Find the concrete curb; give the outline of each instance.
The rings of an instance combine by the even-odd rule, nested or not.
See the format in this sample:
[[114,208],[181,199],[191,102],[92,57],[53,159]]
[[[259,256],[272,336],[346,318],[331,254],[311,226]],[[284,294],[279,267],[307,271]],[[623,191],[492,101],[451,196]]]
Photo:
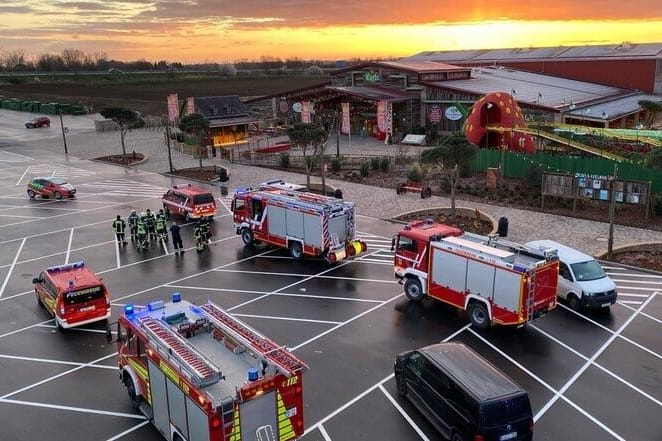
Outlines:
[[[476,208],[460,207],[456,207],[457,212],[466,216],[473,216],[477,210],[482,220],[485,220],[490,222],[492,226],[491,234],[496,233],[498,229],[496,221],[489,215]],[[444,214],[449,214],[451,209],[450,207],[429,207],[431,208],[419,209],[401,213],[388,220],[399,223],[405,224],[408,222],[396,218],[424,212],[433,211],[438,211]]]
[[[640,251],[655,247],[662,250],[662,243],[655,242],[633,244],[614,249],[613,250],[613,254],[618,254],[619,252],[636,251]],[[645,268],[636,267],[631,265],[623,264],[619,262],[614,262],[607,259],[608,252],[604,252],[594,257],[601,262],[617,264],[621,266],[625,267],[629,269],[636,270],[648,273],[658,275],[662,275],[662,272],[649,269]]]

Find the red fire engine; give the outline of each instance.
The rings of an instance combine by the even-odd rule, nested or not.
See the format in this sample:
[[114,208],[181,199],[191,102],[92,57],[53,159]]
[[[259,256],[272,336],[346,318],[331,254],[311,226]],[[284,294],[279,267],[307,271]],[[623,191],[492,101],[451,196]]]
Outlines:
[[414,222],[405,226],[393,240],[395,277],[404,285],[405,294],[412,300],[418,301],[427,296],[453,305],[468,311],[471,322],[478,327],[484,328],[491,324],[520,325],[544,315],[556,306],[556,294],[559,264],[557,251],[552,249],[543,251],[491,236],[481,236],[427,220]]
[[[170,302],[155,301],[142,308],[126,305],[117,325],[117,338],[120,378],[126,387],[133,406],[141,411],[154,425],[166,439],[172,441],[229,441],[256,440],[283,441],[296,439],[303,434],[302,374],[308,367],[283,347],[273,342],[211,302],[198,306],[181,299],[180,293],[174,293]],[[109,327],[108,338],[113,340]]]
[[360,254],[368,250],[365,242],[355,239],[355,205],[337,198],[307,192],[295,191],[269,186],[263,186],[258,189],[237,189],[232,204],[232,208],[235,228],[245,245],[251,245],[258,242],[262,242],[289,250],[291,256],[296,260],[302,259],[304,255],[324,257],[330,264]]

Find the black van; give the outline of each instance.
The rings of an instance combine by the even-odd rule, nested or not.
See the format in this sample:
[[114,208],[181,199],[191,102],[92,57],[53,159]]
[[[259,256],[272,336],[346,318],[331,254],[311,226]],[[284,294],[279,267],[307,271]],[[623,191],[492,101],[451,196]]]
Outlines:
[[533,415],[527,392],[520,386],[463,343],[440,343],[400,354],[396,357],[394,369],[398,393],[412,402],[445,437],[453,441],[527,441],[533,439]]

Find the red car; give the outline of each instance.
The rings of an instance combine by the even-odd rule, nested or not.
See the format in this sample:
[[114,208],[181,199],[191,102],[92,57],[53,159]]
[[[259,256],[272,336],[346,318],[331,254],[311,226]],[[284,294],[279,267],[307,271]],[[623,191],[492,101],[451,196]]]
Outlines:
[[61,178],[53,177],[33,177],[27,185],[27,194],[31,199],[38,195],[44,198],[54,197],[55,199],[70,198],[74,197],[76,190],[74,186]]
[[48,117],[42,116],[41,117],[37,117],[29,121],[25,124],[25,127],[29,129],[31,128],[46,127],[50,127],[50,120]]

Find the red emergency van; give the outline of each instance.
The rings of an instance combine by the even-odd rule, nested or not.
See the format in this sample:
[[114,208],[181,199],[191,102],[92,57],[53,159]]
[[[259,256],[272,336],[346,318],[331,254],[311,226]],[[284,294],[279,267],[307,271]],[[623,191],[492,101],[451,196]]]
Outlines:
[[47,268],[32,280],[34,286],[38,304],[44,307],[55,318],[55,324],[58,329],[69,328],[109,319],[111,312],[109,293],[101,279],[82,262],[68,264]]
[[186,222],[204,217],[211,218],[217,214],[217,207],[214,197],[211,192],[203,188],[188,183],[186,184],[176,185],[162,196],[163,209],[170,214],[183,216]]

